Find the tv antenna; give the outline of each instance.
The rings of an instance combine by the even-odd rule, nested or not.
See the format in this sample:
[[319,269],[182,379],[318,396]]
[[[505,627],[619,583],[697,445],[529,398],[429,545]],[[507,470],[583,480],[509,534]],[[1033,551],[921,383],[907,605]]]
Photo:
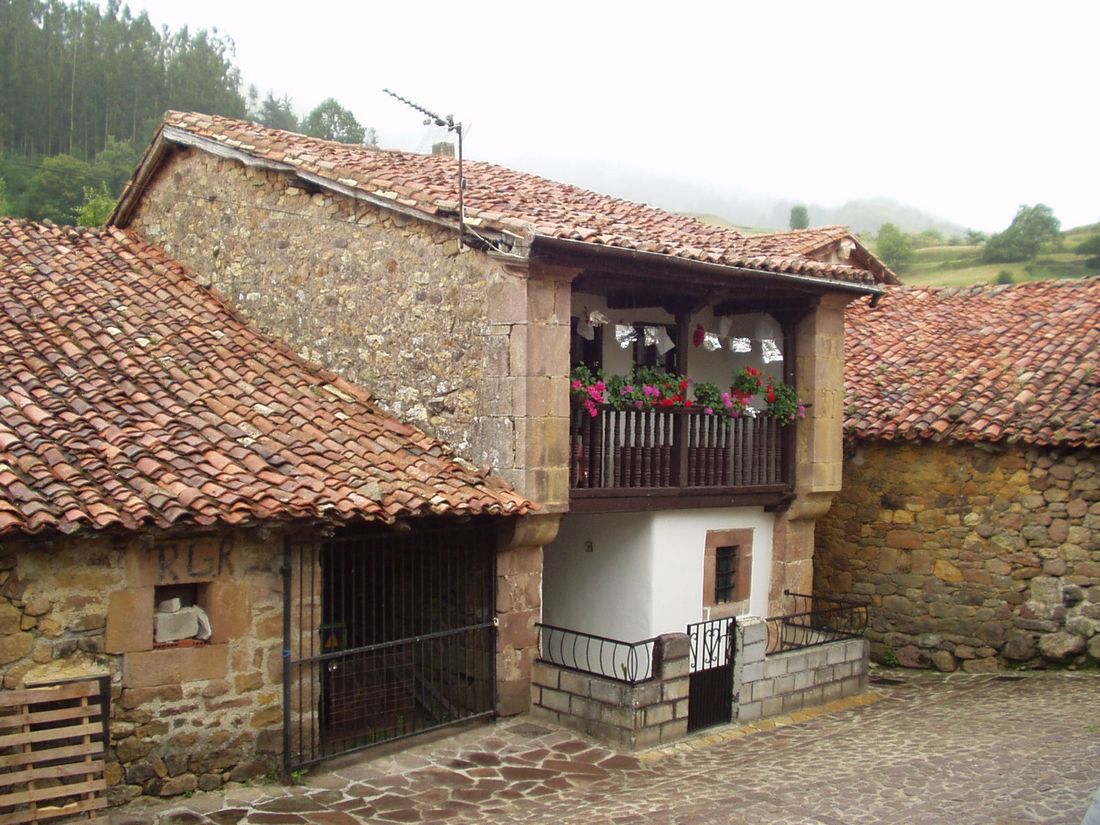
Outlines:
[[383,88],[383,92],[417,111],[425,116],[424,125],[433,125],[446,128],[447,132],[455,132],[457,136],[459,225],[459,249],[463,249],[463,238],[466,229],[464,218],[464,191],[466,183],[463,173],[463,123],[455,121],[453,115],[441,116],[422,106],[401,96],[387,88]]

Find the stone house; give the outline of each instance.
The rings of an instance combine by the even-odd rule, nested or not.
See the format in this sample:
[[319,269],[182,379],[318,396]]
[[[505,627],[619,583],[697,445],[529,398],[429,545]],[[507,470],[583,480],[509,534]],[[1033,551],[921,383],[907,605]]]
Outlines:
[[[525,539],[529,503],[502,483],[477,473],[436,440],[380,411],[365,392],[262,334],[164,252],[123,229],[92,231],[0,220],[0,676],[5,691],[80,677],[110,677],[108,781],[115,803],[142,793],[172,795],[264,774],[281,765],[305,765],[330,753],[492,712],[529,686],[511,662],[528,655],[495,640],[494,623],[527,622],[537,606],[537,578],[524,572],[537,553]],[[386,712],[357,698],[369,692],[386,695]],[[382,601],[399,605],[383,618],[362,605]]]
[[1097,369],[1100,348],[1100,278],[963,288],[892,288],[876,307],[852,304],[846,317],[846,454],[843,489],[830,513],[819,524],[814,585],[819,594],[862,599],[874,606],[868,636],[876,659],[897,659],[901,665],[976,672],[1004,666],[1095,663],[1100,657],[1100,392]]
[[[790,611],[796,593],[811,594],[814,525],[841,486],[843,311],[850,302],[877,296],[889,272],[834,233],[780,233],[759,238],[486,163],[466,162],[461,206],[455,158],[394,152],[328,142],[223,117],[169,112],[110,219],[160,245],[205,277],[251,319],[350,380],[370,385],[389,410],[456,446],[465,458],[504,477],[541,508],[530,538],[543,548],[530,570],[541,569],[542,623],[580,638],[647,639],[707,620]],[[787,426],[765,415],[709,416],[703,407],[625,409],[606,402],[587,407],[570,380],[577,367],[628,376],[637,367],[658,367],[725,389],[746,366],[783,380],[808,404],[805,418]],[[539,615],[501,630],[526,657],[514,663],[524,674],[531,671]]]

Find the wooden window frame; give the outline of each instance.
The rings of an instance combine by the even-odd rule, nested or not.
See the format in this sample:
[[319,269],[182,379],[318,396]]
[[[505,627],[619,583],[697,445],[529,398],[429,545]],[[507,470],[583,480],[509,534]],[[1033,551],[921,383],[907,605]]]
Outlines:
[[[747,612],[752,580],[752,550],[754,529],[750,528],[707,531],[703,567],[703,605],[707,618],[724,618],[740,615]],[[719,603],[716,598],[717,558],[718,547],[734,546],[738,547],[735,586],[731,600]]]

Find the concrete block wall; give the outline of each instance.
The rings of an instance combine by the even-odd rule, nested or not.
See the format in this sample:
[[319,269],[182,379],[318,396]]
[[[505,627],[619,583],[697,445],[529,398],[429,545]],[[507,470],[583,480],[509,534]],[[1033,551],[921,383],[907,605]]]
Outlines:
[[532,681],[532,712],[620,748],[631,750],[655,746],[684,738],[687,734],[689,678],[689,643],[686,634],[666,634],[657,640],[655,650],[655,674],[649,681],[633,685],[590,674],[574,671],[541,661],[535,663]]
[[[827,643],[808,648],[763,656],[758,655],[766,646],[767,624],[759,619],[739,633],[750,631],[744,648],[740,648],[736,654],[744,659],[735,670],[736,719],[741,723],[799,710],[861,693],[866,689],[869,660],[869,645],[865,639],[850,639]],[[757,640],[763,629],[763,643]]]

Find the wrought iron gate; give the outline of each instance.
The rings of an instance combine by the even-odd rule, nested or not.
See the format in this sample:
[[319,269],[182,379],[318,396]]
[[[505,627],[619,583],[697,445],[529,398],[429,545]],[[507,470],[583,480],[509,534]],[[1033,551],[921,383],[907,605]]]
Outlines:
[[287,541],[284,552],[284,766],[289,771],[335,756],[472,718],[492,715],[495,703],[495,533],[477,524],[434,529],[341,531],[334,537],[312,541]]
[[732,721],[734,651],[735,645],[735,618],[726,618],[690,624],[687,628],[690,650],[689,702],[688,727],[689,732]]

